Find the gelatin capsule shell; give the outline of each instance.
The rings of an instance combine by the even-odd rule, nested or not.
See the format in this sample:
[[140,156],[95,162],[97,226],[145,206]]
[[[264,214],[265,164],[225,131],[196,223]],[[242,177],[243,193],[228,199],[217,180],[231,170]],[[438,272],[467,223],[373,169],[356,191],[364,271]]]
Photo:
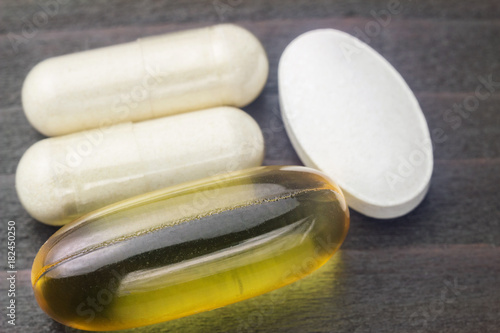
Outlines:
[[58,136],[102,127],[104,123],[108,125],[126,122],[135,122],[197,110],[222,106],[242,107],[250,103],[259,95],[267,80],[269,67],[266,53],[260,42],[250,31],[233,24],[221,24],[213,26],[142,38],[136,41],[49,58],[36,65],[26,77],[22,90],[23,109],[28,120],[37,130],[48,136]]
[[90,212],[116,202],[141,194],[226,171],[245,169],[261,165],[264,152],[264,142],[260,128],[253,118],[243,111],[232,107],[219,107],[134,123],[119,124],[102,130],[96,129],[53,138],[47,138],[36,143],[26,151],[18,165],[16,173],[16,190],[22,205],[32,217],[41,222],[52,225],[64,225]]
[[32,271],[32,282],[35,295],[41,308],[57,321],[76,328],[91,330],[112,330],[136,327],[165,321],[216,308],[265,293],[296,281],[323,265],[339,247],[345,238],[349,224],[349,213],[341,190],[320,172],[305,167],[275,166],[255,168],[217,176],[145,194],[111,205],[80,218],[60,229],[43,245],[35,259]]

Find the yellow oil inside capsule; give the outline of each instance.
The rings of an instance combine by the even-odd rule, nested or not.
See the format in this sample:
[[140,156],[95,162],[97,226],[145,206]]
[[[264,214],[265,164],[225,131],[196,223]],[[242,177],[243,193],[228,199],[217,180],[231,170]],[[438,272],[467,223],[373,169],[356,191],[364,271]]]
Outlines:
[[44,311],[56,320],[71,327],[89,330],[116,330],[153,324],[216,308],[265,293],[296,281],[323,265],[339,247],[346,235],[349,223],[348,210],[340,189],[320,172],[304,167],[259,167],[152,192],[108,206],[85,216],[60,229],[43,245],[35,259],[32,271],[32,284],[37,301]]

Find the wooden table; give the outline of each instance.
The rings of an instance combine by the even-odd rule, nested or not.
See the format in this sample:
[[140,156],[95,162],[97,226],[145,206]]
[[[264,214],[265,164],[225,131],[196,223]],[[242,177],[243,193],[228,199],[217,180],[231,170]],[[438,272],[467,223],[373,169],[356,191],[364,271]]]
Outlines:
[[[387,8],[389,0],[353,1],[342,0],[334,1],[197,0],[185,1],[62,1],[59,6],[49,5],[55,0],[25,1],[3,0],[0,4],[0,83],[1,149],[0,180],[2,259],[1,292],[2,332],[76,332],[53,321],[36,304],[30,284],[30,268],[37,250],[56,229],[34,221],[23,209],[17,199],[14,184],[16,166],[25,149],[43,137],[30,126],[23,113],[20,96],[23,79],[35,64],[48,57],[134,40],[139,37],[226,22],[235,22],[249,29],[261,39],[270,59],[270,75],[262,95],[245,109],[262,127],[266,142],[265,164],[301,164],[288,139],[280,117],[277,92],[277,64],[283,49],[293,38],[306,31],[318,28],[335,28],[351,33],[366,31],[370,45],[388,59],[404,77],[418,98],[431,130],[443,131],[439,140],[433,139],[435,164],[430,191],[420,206],[405,217],[384,221],[372,219],[353,211],[349,234],[340,252],[323,268],[301,281],[266,295],[209,312],[136,330],[142,332],[465,332],[500,332],[500,109],[500,86],[472,112],[451,122],[447,110],[471,100],[481,79],[492,75],[493,81],[500,81],[500,3],[494,0],[466,1],[431,0],[425,1],[400,0],[401,13],[377,23],[378,13]],[[16,222],[16,327],[6,324],[7,286],[7,223],[10,219]]]

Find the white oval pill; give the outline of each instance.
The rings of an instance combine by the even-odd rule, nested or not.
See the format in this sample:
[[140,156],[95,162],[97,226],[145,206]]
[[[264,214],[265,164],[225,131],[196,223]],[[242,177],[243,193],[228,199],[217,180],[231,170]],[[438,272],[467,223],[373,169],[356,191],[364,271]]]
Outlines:
[[305,165],[322,170],[340,185],[350,206],[363,214],[378,218],[392,218],[408,213],[420,203],[428,189],[433,166],[432,146],[426,120],[414,95],[398,72],[380,55],[366,44],[345,33],[331,29],[310,31],[298,37],[287,46],[280,60],[278,77],[281,109],[287,132],[299,156]]
[[228,23],[210,27],[140,39],[134,42],[50,58],[36,65],[27,76],[22,91],[22,102],[28,120],[38,131],[49,136],[60,135],[107,125],[130,121],[139,121],[183,112],[227,105],[241,107],[253,101],[263,88],[268,74],[268,61],[263,47],[253,34],[242,28]]
[[39,141],[27,150],[18,166],[16,176],[16,189],[21,202],[32,217],[47,224],[62,225],[93,210],[126,198],[179,183],[210,176],[219,173],[258,166],[262,163],[264,149],[263,136],[257,123],[245,112],[231,107],[221,107],[140,122],[115,125],[104,130],[96,129]]

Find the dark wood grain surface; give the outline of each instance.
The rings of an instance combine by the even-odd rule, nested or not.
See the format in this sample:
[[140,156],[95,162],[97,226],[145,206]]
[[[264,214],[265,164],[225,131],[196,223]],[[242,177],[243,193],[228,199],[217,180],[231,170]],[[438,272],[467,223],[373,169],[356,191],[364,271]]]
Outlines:
[[[481,78],[491,76],[494,81],[500,82],[500,3],[495,0],[463,1],[435,0],[420,1],[401,0],[402,13],[390,16],[390,22],[370,35],[368,43],[390,61],[406,80],[417,96],[432,132],[441,133],[433,138],[435,165],[430,191],[420,206],[405,217],[386,221],[375,220],[352,211],[351,228],[342,249],[326,266],[299,282],[268,294],[216,310],[132,331],[143,332],[500,332],[500,86],[473,111],[452,122],[445,116],[447,110],[473,96]],[[56,229],[34,221],[21,207],[14,188],[16,166],[24,151],[43,136],[29,125],[22,110],[20,91],[25,76],[36,63],[49,57],[133,40],[139,37],[224,22],[234,22],[248,28],[262,41],[270,59],[270,75],[262,95],[245,110],[259,122],[266,139],[265,164],[301,164],[287,137],[280,117],[277,92],[277,66],[280,55],[287,44],[302,32],[317,28],[334,28],[353,33],[375,19],[373,14],[387,8],[389,0],[287,1],[214,0],[168,1],[63,1],[56,7],[53,0],[1,0],[0,5],[0,110],[1,146],[0,175],[1,249],[2,271],[0,277],[1,332],[78,332],[51,320],[37,305],[30,284],[30,268],[37,250]],[[17,233],[16,327],[6,323],[7,288],[7,223],[10,219],[16,221]],[[44,21],[41,12],[49,12]]]

